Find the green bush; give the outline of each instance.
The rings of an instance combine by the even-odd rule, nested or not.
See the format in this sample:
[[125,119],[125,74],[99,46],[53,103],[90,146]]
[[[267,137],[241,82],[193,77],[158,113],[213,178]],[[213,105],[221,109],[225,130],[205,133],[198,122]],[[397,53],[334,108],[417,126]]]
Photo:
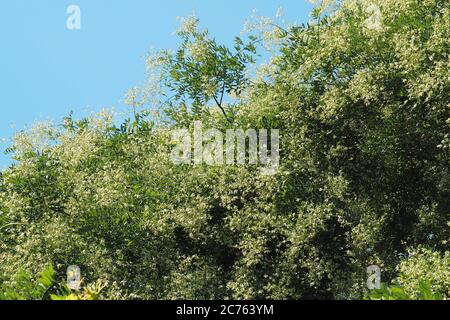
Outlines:
[[0,288],[0,300],[96,300],[100,298],[100,293],[106,285],[100,281],[99,281],[94,284],[88,285],[78,292],[72,292],[66,285],[58,284],[56,278],[56,274],[52,264],[49,264],[40,274],[35,281],[30,275],[24,271],[20,271],[15,279],[9,284],[3,284]]
[[444,300],[441,294],[432,292],[430,283],[425,281],[421,281],[419,286],[416,288],[417,292],[416,296],[411,296],[407,294],[404,288],[396,286],[387,286],[383,284],[381,289],[372,291],[367,299],[370,300]]
[[46,269],[42,271],[37,280],[35,282],[25,271],[21,270],[11,284],[7,285],[3,284],[0,288],[0,300],[42,300],[50,296],[49,290],[54,289],[54,282],[55,272],[52,265],[49,265]]
[[403,287],[405,292],[414,299],[420,299],[423,294],[422,290],[426,283],[426,287],[436,294],[446,299],[450,299],[450,288],[449,284],[450,274],[450,255],[448,251],[443,254],[427,249],[421,248],[410,253],[409,258],[398,265],[397,269],[399,273],[399,277],[395,280],[399,285]]

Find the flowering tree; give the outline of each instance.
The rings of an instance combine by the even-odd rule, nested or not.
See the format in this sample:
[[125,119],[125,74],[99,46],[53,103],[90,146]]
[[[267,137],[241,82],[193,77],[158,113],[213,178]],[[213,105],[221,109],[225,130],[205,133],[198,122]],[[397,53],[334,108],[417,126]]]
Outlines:
[[[162,52],[149,61],[157,72],[151,74],[157,91],[134,90],[129,96],[132,106],[143,105],[143,111],[135,110],[135,119],[116,126],[108,113],[77,121],[68,116],[63,126],[39,125],[34,131],[20,133],[11,149],[16,163],[0,174],[0,283],[12,283],[19,268],[37,275],[51,260],[59,277],[68,265],[80,265],[85,281],[108,283],[102,294],[104,298],[178,299],[255,298],[360,298],[365,295],[366,267],[377,264],[385,281],[396,280],[410,296],[418,297],[417,287],[405,285],[405,279],[422,278],[442,297],[448,297],[448,213],[450,209],[449,126],[448,32],[450,25],[448,2],[441,0],[391,0],[349,1],[336,5],[324,0],[313,14],[314,20],[307,25],[282,27],[265,18],[253,23],[263,32],[249,37],[247,43],[237,38],[233,49],[218,45],[205,31],[198,31],[196,19],[187,19],[179,33],[181,44],[176,53]],[[227,166],[175,165],[171,160],[171,129],[182,127],[191,129],[195,121],[223,130],[230,127],[282,129],[280,170],[274,175],[261,175],[258,165]],[[250,70],[257,45],[272,39],[273,57],[253,74]],[[145,109],[146,98],[156,91],[163,97],[155,103],[162,118],[152,117]],[[425,268],[426,261],[431,261],[438,273],[430,274]],[[226,95],[234,96],[225,105]],[[209,103],[221,112],[212,112]]]

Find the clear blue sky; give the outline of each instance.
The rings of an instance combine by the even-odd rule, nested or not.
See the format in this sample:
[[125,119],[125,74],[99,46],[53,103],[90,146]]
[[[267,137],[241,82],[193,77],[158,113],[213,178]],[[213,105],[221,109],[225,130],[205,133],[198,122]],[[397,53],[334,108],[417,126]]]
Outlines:
[[[176,48],[177,40],[172,34],[178,28],[177,16],[186,16],[194,11],[201,21],[220,42],[231,43],[232,39],[241,32],[245,20],[249,18],[253,9],[257,9],[258,14],[273,17],[280,6],[284,9],[286,21],[306,22],[312,5],[306,0],[124,0],[5,0],[1,2],[0,19],[0,138],[10,139],[14,132],[36,121],[52,119],[56,122],[73,110],[77,118],[105,107],[123,108],[122,101],[125,92],[145,79],[144,57],[151,49]],[[81,7],[81,30],[70,31],[66,28],[67,8],[71,3]],[[2,153],[7,143],[1,143],[0,148],[0,170],[11,161]]]

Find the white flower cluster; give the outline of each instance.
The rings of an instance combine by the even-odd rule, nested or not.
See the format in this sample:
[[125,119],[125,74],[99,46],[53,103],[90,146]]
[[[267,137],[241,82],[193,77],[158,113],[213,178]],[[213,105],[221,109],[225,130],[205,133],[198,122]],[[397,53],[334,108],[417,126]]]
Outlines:
[[187,17],[177,17],[177,19],[180,23],[180,26],[178,30],[177,29],[177,34],[181,35],[192,34],[196,32],[198,27],[198,19],[195,15],[195,13],[194,13]]

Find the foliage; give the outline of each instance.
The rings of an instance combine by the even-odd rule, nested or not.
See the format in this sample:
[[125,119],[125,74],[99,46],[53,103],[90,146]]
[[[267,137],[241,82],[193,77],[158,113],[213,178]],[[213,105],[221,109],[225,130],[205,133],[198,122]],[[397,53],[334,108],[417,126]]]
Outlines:
[[[428,289],[422,292],[417,279],[425,279],[434,292],[448,298],[448,256],[450,197],[448,34],[450,25],[448,1],[438,0],[360,0],[316,9],[312,23],[283,29],[264,19],[262,35],[252,35],[246,40],[237,39],[233,50],[217,44],[206,31],[198,31],[196,18],[186,20],[179,34],[182,43],[175,55],[164,51],[149,59],[165,96],[157,102],[157,114],[150,113],[150,106],[134,110],[134,117],[117,126],[109,112],[76,121],[69,115],[61,126],[38,124],[34,130],[19,132],[10,151],[16,163],[0,174],[0,283],[11,283],[21,268],[29,274],[37,274],[51,260],[60,275],[68,265],[80,265],[85,281],[107,283],[101,297],[112,299],[351,299],[364,297],[367,265],[380,265],[385,282],[401,286],[405,297],[426,298]],[[171,161],[171,129],[184,128],[190,130],[198,119],[205,128],[281,129],[281,165],[276,175],[263,175],[259,165],[226,166],[176,165]],[[278,52],[253,75],[250,71],[259,41],[270,39],[273,31]],[[28,281],[15,298],[42,298],[43,292]],[[134,108],[154,93],[146,87],[133,91],[129,97]],[[371,19],[368,5],[376,4],[383,15],[375,26],[366,22]],[[398,295],[400,291],[393,286],[379,297]]]
[[230,117],[224,107],[224,98],[226,94],[238,96],[247,87],[249,80],[245,72],[248,65],[255,62],[254,57],[256,53],[256,38],[250,35],[248,44],[236,36],[233,51],[223,45],[218,45],[214,39],[210,39],[208,30],[198,31],[198,19],[192,16],[183,20],[182,26],[177,33],[181,40],[181,45],[174,55],[166,51],[161,52],[157,59],[162,62],[163,67],[162,76],[163,82],[173,94],[174,101],[169,101],[172,107],[181,102],[182,107],[190,101],[194,113],[206,112],[205,107],[210,100],[214,100],[215,104],[221,110],[225,117]]
[[18,274],[15,280],[10,284],[0,286],[0,300],[96,300],[100,297],[100,293],[105,286],[100,281],[94,284],[83,288],[82,292],[74,293],[66,286],[57,284],[56,279],[56,274],[52,264],[49,264],[40,274],[37,280],[34,281],[29,274],[22,270]]
[[[414,300],[413,297],[408,295],[403,288],[396,286],[386,286],[384,283],[379,290],[375,290],[370,293],[368,300]],[[430,283],[424,281],[419,284],[418,290],[418,295],[415,299],[422,300],[443,300],[442,296],[438,293],[434,293],[432,292]]]
[[428,249],[420,248],[409,253],[408,258],[401,262],[397,267],[397,271],[399,272],[399,276],[392,282],[396,283],[388,287],[385,283],[379,290],[372,290],[366,299],[374,300],[447,300],[450,295],[448,282],[450,277],[450,259],[448,250],[444,255]]
[[411,252],[408,259],[401,262],[397,268],[399,275],[396,281],[399,285],[403,287],[405,292],[413,298],[416,299],[420,299],[424,294],[422,291],[424,283],[429,286],[431,291],[440,296],[446,299],[450,299],[450,287],[448,284],[450,277],[450,255],[447,250],[443,255],[438,252],[422,248]]
[[52,265],[48,265],[48,267],[43,270],[36,281],[33,281],[29,275],[25,272],[23,270],[19,272],[14,282],[10,286],[2,285],[0,288],[0,300],[41,300],[49,296],[49,290],[54,289],[54,282],[55,272]]
[[106,284],[105,284],[101,281],[97,281],[96,283],[89,285],[84,288],[83,288],[81,292],[73,293],[67,293],[63,295],[52,294],[50,297],[52,301],[53,300],[57,301],[66,300],[74,301],[81,300],[99,300],[101,297],[101,291],[105,288]]

